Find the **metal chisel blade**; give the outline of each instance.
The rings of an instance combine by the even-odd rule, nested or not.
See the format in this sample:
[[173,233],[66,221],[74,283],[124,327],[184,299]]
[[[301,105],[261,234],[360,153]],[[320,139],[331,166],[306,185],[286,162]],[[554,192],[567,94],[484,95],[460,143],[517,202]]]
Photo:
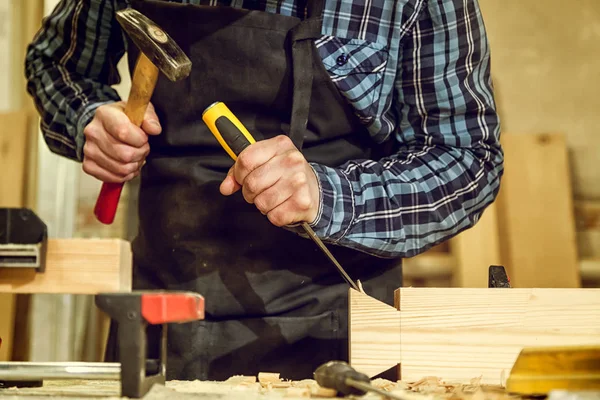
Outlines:
[[358,291],[364,292],[363,291],[356,282],[353,281],[341,265],[337,260],[331,253],[321,240],[307,223],[302,223],[302,227],[308,235],[318,246],[322,251],[328,258],[336,267],[342,276],[348,283],[353,288]]

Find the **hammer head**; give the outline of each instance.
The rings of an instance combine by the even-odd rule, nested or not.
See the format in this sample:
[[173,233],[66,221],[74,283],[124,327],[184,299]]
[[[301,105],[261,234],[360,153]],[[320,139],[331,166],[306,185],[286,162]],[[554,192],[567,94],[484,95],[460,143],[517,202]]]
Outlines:
[[155,23],[135,9],[128,8],[116,12],[116,17],[123,29],[129,36],[142,53],[163,73],[172,81],[176,81],[187,77],[191,70],[191,61],[173,39],[157,25]]

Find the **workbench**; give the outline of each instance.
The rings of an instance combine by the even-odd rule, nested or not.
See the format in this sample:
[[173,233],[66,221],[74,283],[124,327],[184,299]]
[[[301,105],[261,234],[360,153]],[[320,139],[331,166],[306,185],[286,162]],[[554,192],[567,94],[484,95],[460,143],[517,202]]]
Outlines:
[[[143,399],[148,400],[167,399],[171,400],[218,399],[236,399],[253,400],[322,398],[332,397],[326,392],[319,396],[316,391],[318,386],[314,380],[295,381],[287,382],[290,387],[270,387],[257,382],[248,382],[246,377],[233,377],[223,382],[201,381],[167,381],[166,386],[155,385]],[[435,377],[425,377],[419,381],[408,383],[400,381],[394,382],[382,379],[373,380],[374,385],[402,396],[409,400],[498,400],[519,399],[519,397],[506,394],[500,386],[480,385],[477,378],[470,384],[445,384]],[[87,380],[83,381],[49,381],[41,388],[0,389],[0,400],[24,399],[29,400],[48,400],[49,397],[58,400],[94,399],[103,400],[119,399],[119,383],[115,381],[100,381]],[[360,398],[367,400],[382,399],[378,394],[370,393]]]

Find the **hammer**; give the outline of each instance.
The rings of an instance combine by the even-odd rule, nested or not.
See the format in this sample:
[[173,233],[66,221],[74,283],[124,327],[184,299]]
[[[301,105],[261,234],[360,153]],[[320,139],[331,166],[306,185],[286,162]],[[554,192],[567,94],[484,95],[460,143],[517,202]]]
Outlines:
[[[192,64],[190,60],[172,38],[152,21],[136,10],[129,8],[116,12],[116,18],[123,29],[139,49],[140,53],[134,71],[130,93],[124,112],[132,123],[140,127],[157,82],[160,71],[174,82],[186,78],[190,73]],[[103,182],[101,190],[95,206],[94,213],[99,221],[105,224],[111,224],[114,219],[124,183],[115,183]]]

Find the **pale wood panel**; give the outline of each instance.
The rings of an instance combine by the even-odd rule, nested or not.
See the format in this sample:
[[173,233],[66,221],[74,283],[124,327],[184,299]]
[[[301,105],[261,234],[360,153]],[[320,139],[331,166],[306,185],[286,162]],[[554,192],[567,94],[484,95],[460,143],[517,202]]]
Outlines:
[[[23,205],[24,199],[24,190],[27,131],[27,116],[25,112],[0,113],[0,172],[0,207],[19,207]],[[13,341],[15,321],[15,308],[16,300],[14,295],[2,293],[0,297],[0,336],[3,342],[0,348],[0,361],[6,361],[12,358]]]
[[3,171],[0,175],[0,207],[19,207],[23,204],[25,164],[26,154],[27,132],[27,114],[24,112],[0,113],[0,171]]
[[53,293],[76,294],[94,294],[99,292],[122,291],[131,291],[131,278],[132,262],[130,244],[126,241],[115,239],[51,239],[48,243],[46,270],[43,274],[28,270],[0,270],[0,292],[9,293]]
[[373,376],[383,372],[396,365],[400,359],[400,314],[397,309],[353,289],[349,289],[349,343],[350,341],[349,363],[360,371]]
[[560,134],[503,134],[502,141],[505,153],[505,171],[498,198],[498,219],[501,232],[502,259],[509,272],[514,287],[554,287],[571,288],[580,286],[580,277],[578,267],[575,226],[565,136]]
[[472,228],[462,232],[450,241],[452,252],[455,259],[455,268],[453,272],[452,286],[458,287],[481,288],[487,287],[488,283],[488,271],[490,265],[502,265],[500,251],[500,240],[497,219],[497,203],[492,203],[484,212],[481,218]]
[[350,353],[361,356],[351,360],[355,367],[371,376],[400,364],[400,379],[412,382],[426,376],[435,376],[451,381],[469,383],[471,379],[481,377],[482,383],[503,384],[522,347],[569,345],[600,345],[600,289],[564,289],[542,288],[505,289],[469,288],[401,288],[396,291],[396,301],[399,311],[394,312],[391,307],[364,294],[350,291],[350,317],[356,319],[355,313],[359,312],[360,318],[350,325]]

